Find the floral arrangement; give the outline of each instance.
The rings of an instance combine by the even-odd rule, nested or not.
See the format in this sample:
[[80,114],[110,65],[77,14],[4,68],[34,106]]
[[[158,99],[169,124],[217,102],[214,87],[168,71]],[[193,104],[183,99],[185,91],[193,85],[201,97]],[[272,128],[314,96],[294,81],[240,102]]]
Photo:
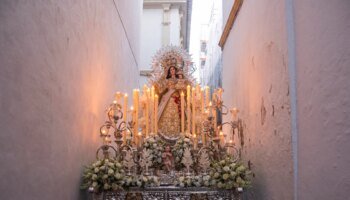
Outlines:
[[155,168],[161,168],[163,163],[162,162],[162,154],[164,151],[165,144],[164,141],[159,138],[159,136],[152,136],[148,138],[147,138],[143,145],[144,148],[151,151],[150,152],[150,153],[152,157],[152,167]]
[[182,164],[182,160],[184,152],[186,148],[192,149],[192,143],[190,139],[186,137],[182,137],[178,139],[178,140],[172,149],[172,153],[174,157],[175,167],[178,170],[182,169],[185,166]]
[[212,169],[210,173],[210,185],[221,189],[231,189],[240,187],[242,188],[246,188],[250,186],[250,176],[251,172],[240,162],[236,163],[231,157],[227,157],[224,159],[219,161],[212,164]]
[[210,186],[210,176],[208,175],[199,175],[197,176],[181,176],[175,181],[175,185],[181,187],[200,187],[204,186],[206,187]]
[[86,167],[83,174],[83,182],[80,189],[92,189],[96,192],[107,191],[113,191],[122,190],[126,188],[134,186],[137,187],[152,187],[159,186],[160,184],[158,177],[154,176],[142,176],[144,175],[136,176],[125,176],[125,172],[123,168],[121,163],[114,159],[108,158],[110,159],[106,159],[98,160],[92,164]]
[[92,164],[86,167],[83,173],[83,182],[81,187],[82,189],[93,188],[94,191],[109,191],[114,190],[114,191],[123,189],[124,181],[124,177],[125,171],[124,171],[121,163],[114,159],[101,159],[103,160],[98,160]]
[[155,187],[160,185],[160,184],[159,180],[157,176],[147,176],[141,175],[139,176],[129,176],[125,177],[125,187],[133,187],[131,186],[138,187]]

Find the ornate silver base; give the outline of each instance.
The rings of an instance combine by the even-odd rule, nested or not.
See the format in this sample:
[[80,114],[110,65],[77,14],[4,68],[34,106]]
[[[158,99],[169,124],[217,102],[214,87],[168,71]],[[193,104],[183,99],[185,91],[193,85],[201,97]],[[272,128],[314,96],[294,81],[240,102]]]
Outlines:
[[97,200],[120,200],[131,199],[136,200],[134,199],[151,200],[242,200],[242,192],[237,192],[233,190],[217,190],[209,188],[203,187],[199,187],[183,188],[172,186],[159,186],[161,187],[138,188],[131,188],[127,191],[123,192],[113,192],[103,193],[98,195],[94,194],[92,199]]

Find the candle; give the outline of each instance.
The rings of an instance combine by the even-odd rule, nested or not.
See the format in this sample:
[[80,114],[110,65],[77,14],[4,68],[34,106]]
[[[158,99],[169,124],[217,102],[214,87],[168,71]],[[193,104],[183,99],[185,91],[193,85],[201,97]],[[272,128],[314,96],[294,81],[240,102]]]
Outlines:
[[205,90],[201,89],[201,108],[202,114],[205,113],[205,107],[204,104],[205,106],[204,101],[204,91]]
[[205,105],[208,106],[210,100],[209,91],[210,93],[210,89],[207,85],[205,88]]
[[218,90],[218,100],[221,101],[222,99],[222,94],[223,90],[224,89],[220,88]]
[[195,114],[195,88],[192,88],[192,134],[194,135],[196,134],[195,123],[196,122],[195,117],[196,117]]
[[117,102],[115,99],[113,102],[113,115],[114,119],[116,119],[118,112]]
[[154,109],[155,104],[154,100],[155,96],[154,98],[155,94],[155,88],[153,85],[151,88],[151,92],[150,107],[150,125],[151,133],[154,133],[154,123],[155,119],[154,121],[155,113],[154,111],[155,107]]
[[154,98],[155,92],[155,87],[153,85],[151,88],[151,98]]
[[212,102],[210,101],[208,105],[209,116],[212,115]]
[[140,148],[141,147],[143,142],[142,139],[143,139],[142,136],[142,132],[138,132],[138,139],[137,143],[138,141],[137,146],[138,147]]
[[217,126],[217,117],[216,106],[214,106],[218,104],[216,104],[217,102],[217,94],[215,93],[213,93],[212,100],[214,103],[213,107],[212,108],[213,118],[214,126],[214,130],[217,134],[217,128],[216,130]]
[[185,123],[184,108],[184,102],[185,104],[184,99],[184,94],[185,93],[181,92],[181,132],[183,135],[185,131],[184,129]]
[[155,101],[154,99],[155,103],[155,110],[154,108],[155,115],[154,119],[155,133],[159,132],[158,131],[158,126],[157,122],[158,118],[157,115],[158,117],[158,97],[159,99],[158,95],[155,95]]
[[[126,124],[127,122],[127,113],[128,99],[128,95],[126,92],[124,95],[123,114],[123,120]],[[126,133],[124,130],[123,135],[123,144],[126,144]]]
[[138,124],[139,108],[139,91],[138,89],[134,89],[134,103],[135,115],[134,122],[135,120],[134,135],[137,133],[138,133]]
[[219,133],[220,144],[223,148],[225,145],[224,135],[222,131],[219,132]]
[[131,134],[129,129],[127,129],[126,132],[127,140],[130,140],[131,138]]
[[148,88],[146,92],[146,99],[145,114],[145,121],[146,125],[145,136],[147,138],[149,134],[149,113],[150,97],[149,99],[150,95],[150,89]]
[[115,93],[115,99],[117,104],[121,103],[120,102],[121,96],[122,98],[122,95],[119,91]]
[[190,108],[191,104],[191,86],[189,85],[187,85],[187,100],[186,104],[187,108],[187,132],[190,133],[191,119],[190,121],[191,106]]
[[[130,108],[131,121],[134,123],[135,121],[135,113],[134,108],[132,105]],[[129,139],[132,139],[133,142],[135,140],[134,136],[134,134],[132,138]],[[130,134],[130,138],[131,137],[131,133],[128,129],[128,133]],[[136,130],[135,129],[134,126],[132,131]]]
[[194,150],[197,150],[197,139],[196,134],[193,134],[193,138]]

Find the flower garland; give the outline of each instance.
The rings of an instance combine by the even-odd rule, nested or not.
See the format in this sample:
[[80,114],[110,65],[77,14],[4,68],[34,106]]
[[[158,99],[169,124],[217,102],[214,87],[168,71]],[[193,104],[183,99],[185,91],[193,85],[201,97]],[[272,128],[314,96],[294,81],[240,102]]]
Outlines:
[[188,148],[192,149],[192,143],[190,139],[186,137],[181,137],[176,143],[172,149],[172,153],[174,157],[175,167],[178,170],[182,169],[184,167],[182,163],[182,160],[185,149]]
[[157,176],[145,176],[141,175],[139,176],[129,176],[125,177],[125,182],[124,186],[127,187],[133,187],[131,186],[140,187],[155,187],[160,185],[160,184],[159,180]]
[[155,168],[161,168],[163,163],[162,162],[162,154],[164,151],[165,143],[161,139],[159,136],[152,136],[148,138],[147,138],[143,145],[144,148],[148,150],[150,150],[152,157],[152,167]]
[[210,173],[210,185],[214,187],[216,187],[220,189],[231,189],[240,187],[243,188],[249,187],[251,184],[250,180],[250,176],[251,172],[240,162],[236,163],[232,158],[228,157],[224,159],[219,161],[212,164],[212,170]]
[[209,187],[210,185],[210,176],[208,175],[199,175],[197,176],[181,176],[175,181],[175,185],[181,187],[203,187],[201,186]]

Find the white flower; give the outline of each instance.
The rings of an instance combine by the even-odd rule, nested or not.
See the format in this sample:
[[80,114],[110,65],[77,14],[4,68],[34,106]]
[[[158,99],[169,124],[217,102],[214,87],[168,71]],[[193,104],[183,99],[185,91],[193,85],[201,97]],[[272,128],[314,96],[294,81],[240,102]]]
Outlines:
[[137,181],[137,183],[136,183],[138,187],[141,187],[142,184],[141,181]]
[[209,181],[204,181],[204,185],[207,186],[209,186]]
[[118,162],[116,163],[115,164],[116,168],[121,168],[123,166]]
[[147,182],[148,181],[147,177],[143,177],[142,180],[143,182]]
[[96,167],[94,170],[95,173],[98,173],[99,172],[99,168]]
[[229,174],[223,174],[222,178],[225,180],[227,180],[229,178]]
[[97,175],[95,174],[92,175],[92,180],[97,180]]
[[104,189],[106,190],[110,189],[110,185],[107,183],[104,184]]
[[97,182],[93,182],[92,185],[92,187],[95,187],[99,184]]
[[183,177],[179,177],[179,181],[182,182],[185,180],[185,177],[181,176]]
[[123,177],[122,176],[120,173],[116,173],[115,176],[116,179],[119,180]]
[[111,175],[115,172],[114,171],[113,169],[109,169],[108,172],[109,175]]
[[101,165],[101,161],[98,161],[94,164],[97,166]]
[[226,172],[230,171],[230,170],[229,166],[226,166],[222,169]]
[[205,181],[209,181],[210,177],[211,176],[203,176],[203,180]]

